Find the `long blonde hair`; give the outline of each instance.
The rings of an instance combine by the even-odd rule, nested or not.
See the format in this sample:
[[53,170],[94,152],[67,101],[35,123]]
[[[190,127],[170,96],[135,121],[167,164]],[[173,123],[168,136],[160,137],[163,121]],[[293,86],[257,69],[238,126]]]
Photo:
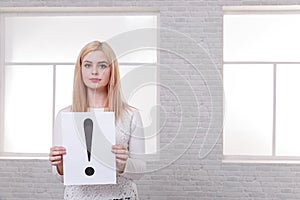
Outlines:
[[123,99],[121,93],[119,68],[117,59],[115,54],[111,47],[105,42],[93,41],[84,46],[81,51],[77,59],[75,66],[74,76],[73,91],[73,99],[71,111],[74,112],[87,112],[90,105],[88,100],[87,93],[87,89],[84,83],[82,78],[81,67],[83,58],[90,52],[95,51],[102,51],[106,57],[111,67],[111,74],[109,82],[107,86],[108,95],[105,107],[106,107],[105,111],[115,112],[115,119],[118,120],[121,116],[124,111],[130,107]]

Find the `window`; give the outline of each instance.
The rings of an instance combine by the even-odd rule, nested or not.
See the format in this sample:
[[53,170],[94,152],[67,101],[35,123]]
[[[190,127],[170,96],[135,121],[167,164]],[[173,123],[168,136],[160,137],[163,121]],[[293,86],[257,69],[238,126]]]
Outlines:
[[[141,82],[135,82],[128,78],[132,76],[147,76],[149,82],[157,82],[157,32],[156,32],[158,16],[156,11],[145,9],[141,12],[123,9],[108,10],[104,8],[45,8],[25,9],[17,12],[12,8],[2,9],[0,14],[1,20],[0,28],[1,38],[1,72],[1,93],[0,106],[1,112],[0,131],[0,156],[5,157],[43,156],[47,155],[51,146],[53,121],[59,110],[71,104],[74,64],[81,48],[89,42],[94,40],[107,41],[115,51],[119,60],[123,94],[130,104],[140,109],[146,132],[146,153],[155,153],[157,149],[158,138],[152,134],[157,130],[157,119],[149,119],[150,109],[158,104],[158,92],[156,87],[152,85],[148,87],[140,87]],[[157,116],[156,110],[152,118]]]
[[300,106],[299,102],[300,98],[299,88],[300,90],[300,58],[299,54],[300,50],[300,9],[296,6],[269,6],[265,7],[224,7],[223,20],[223,40],[224,44],[223,49],[223,64],[224,104],[223,153],[224,161],[293,162],[298,162],[300,159],[300,147],[298,143],[300,136],[300,129],[298,126]]

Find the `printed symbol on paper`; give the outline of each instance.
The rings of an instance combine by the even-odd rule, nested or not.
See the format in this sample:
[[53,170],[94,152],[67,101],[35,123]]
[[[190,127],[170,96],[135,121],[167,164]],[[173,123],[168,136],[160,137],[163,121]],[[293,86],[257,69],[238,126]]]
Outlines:
[[[84,120],[84,127],[85,137],[87,152],[88,158],[89,163],[91,159],[92,142],[93,130],[93,121],[90,119],[88,118]],[[85,174],[88,176],[92,176],[93,175],[95,171],[93,167],[87,167],[85,170]]]

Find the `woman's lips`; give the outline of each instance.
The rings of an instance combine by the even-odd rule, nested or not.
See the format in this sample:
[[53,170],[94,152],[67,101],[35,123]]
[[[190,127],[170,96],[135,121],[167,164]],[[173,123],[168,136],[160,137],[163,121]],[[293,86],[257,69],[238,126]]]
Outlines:
[[96,83],[100,81],[102,79],[94,78],[89,79],[92,81],[90,82]]

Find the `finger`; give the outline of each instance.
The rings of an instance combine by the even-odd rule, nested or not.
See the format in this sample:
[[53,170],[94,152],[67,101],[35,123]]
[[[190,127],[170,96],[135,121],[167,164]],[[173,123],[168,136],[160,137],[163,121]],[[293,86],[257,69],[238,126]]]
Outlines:
[[121,150],[117,149],[113,149],[112,152],[116,154],[123,154],[128,155],[128,150],[126,149],[122,150],[124,149]]
[[60,146],[54,146],[50,148],[50,151],[65,151],[66,149],[64,147]]
[[62,163],[62,161],[55,161],[50,163],[53,165],[58,165]]
[[54,151],[50,151],[49,156],[63,155],[67,153],[66,152],[65,150],[52,150]]
[[53,147],[49,149],[51,150],[50,151],[49,156],[55,155],[59,155],[66,154],[66,149],[63,147]]
[[117,164],[121,164],[122,165],[126,164],[126,161],[120,159],[116,159]]
[[58,152],[51,152],[49,155],[49,157],[57,156],[61,156],[67,154],[65,152],[61,152],[57,151]]
[[61,161],[62,160],[62,156],[53,156],[49,157],[49,159],[51,162],[56,161]]
[[116,155],[116,159],[122,160],[125,161],[129,158],[128,157],[127,155],[117,154]]
[[123,150],[128,149],[128,148],[122,145],[114,145],[113,144],[112,149],[117,150]]

